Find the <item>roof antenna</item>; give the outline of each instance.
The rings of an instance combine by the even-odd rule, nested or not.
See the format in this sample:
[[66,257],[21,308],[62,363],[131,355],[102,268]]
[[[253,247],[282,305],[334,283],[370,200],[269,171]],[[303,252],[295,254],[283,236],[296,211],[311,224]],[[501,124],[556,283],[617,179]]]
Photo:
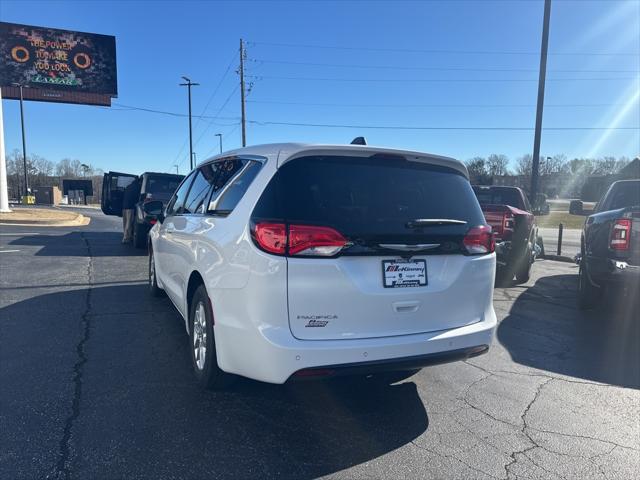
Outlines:
[[367,143],[365,137],[360,136],[362,137],[357,137],[352,140],[351,143],[353,145],[367,145]]

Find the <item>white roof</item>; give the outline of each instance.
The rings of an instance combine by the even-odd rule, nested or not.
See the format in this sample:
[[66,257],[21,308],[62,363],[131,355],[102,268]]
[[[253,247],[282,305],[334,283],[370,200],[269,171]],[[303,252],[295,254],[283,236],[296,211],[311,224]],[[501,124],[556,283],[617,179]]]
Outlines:
[[288,161],[301,156],[316,155],[346,154],[360,156],[369,156],[375,154],[381,154],[401,155],[410,160],[452,168],[460,172],[468,178],[468,172],[466,166],[460,161],[453,158],[428,153],[372,146],[354,145],[336,145],[289,143],[275,143],[269,144],[255,145],[228,151],[208,159],[203,163],[220,158],[243,155],[256,155],[265,157],[269,160],[277,161],[279,166]]

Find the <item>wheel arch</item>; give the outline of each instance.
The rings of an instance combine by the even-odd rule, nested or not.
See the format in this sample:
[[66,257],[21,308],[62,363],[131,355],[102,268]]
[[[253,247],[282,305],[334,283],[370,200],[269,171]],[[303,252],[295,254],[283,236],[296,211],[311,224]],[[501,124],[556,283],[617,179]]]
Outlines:
[[[185,299],[186,299],[185,311],[187,312],[187,319],[190,314],[191,303],[196,290],[201,285],[205,285],[204,279],[200,273],[196,269],[190,273],[189,279],[187,283],[187,287]],[[187,329],[189,329],[189,321],[187,321]],[[205,288],[206,291],[206,285]]]

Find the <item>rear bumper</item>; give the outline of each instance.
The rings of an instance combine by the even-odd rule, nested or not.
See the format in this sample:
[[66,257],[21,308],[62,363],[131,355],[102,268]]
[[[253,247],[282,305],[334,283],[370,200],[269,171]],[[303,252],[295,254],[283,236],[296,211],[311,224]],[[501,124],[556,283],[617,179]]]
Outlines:
[[640,284],[640,266],[636,265],[632,265],[625,261],[605,258],[586,257],[586,265],[589,278],[594,285],[601,287],[607,284],[627,283],[636,285]]
[[282,384],[298,371],[310,369],[341,370],[338,374],[367,373],[377,369],[396,370],[419,368],[423,366],[460,360],[485,352],[493,340],[496,324],[496,317],[493,308],[489,307],[481,320],[462,327],[440,331],[391,337],[360,339],[328,340],[299,340],[293,337],[289,329],[279,328],[246,329],[222,322],[216,322],[215,329],[218,364],[225,371],[268,383]]
[[489,349],[489,345],[478,345],[480,346],[470,347],[454,350],[402,358],[360,362],[349,364],[341,364],[310,368],[297,371],[289,379],[297,381],[317,378],[325,378],[348,375],[363,375],[380,372],[411,370],[419,369],[424,367],[464,360],[487,353]]

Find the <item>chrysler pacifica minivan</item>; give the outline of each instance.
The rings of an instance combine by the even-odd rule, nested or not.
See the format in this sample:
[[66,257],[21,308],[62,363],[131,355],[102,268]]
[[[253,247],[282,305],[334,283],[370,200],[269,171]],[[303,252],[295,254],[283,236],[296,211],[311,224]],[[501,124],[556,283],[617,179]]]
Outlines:
[[203,162],[185,178],[164,210],[150,201],[146,206],[147,214],[158,217],[149,239],[149,286],[154,295],[166,293],[184,319],[189,338],[194,371],[202,387],[223,387],[234,374],[273,383],[305,378],[419,369],[428,365],[464,359],[488,351],[497,324],[492,299],[496,263],[493,237],[471,187],[465,165],[451,158],[418,152],[354,145],[329,146],[323,145],[276,144],[255,146],[225,153]]

